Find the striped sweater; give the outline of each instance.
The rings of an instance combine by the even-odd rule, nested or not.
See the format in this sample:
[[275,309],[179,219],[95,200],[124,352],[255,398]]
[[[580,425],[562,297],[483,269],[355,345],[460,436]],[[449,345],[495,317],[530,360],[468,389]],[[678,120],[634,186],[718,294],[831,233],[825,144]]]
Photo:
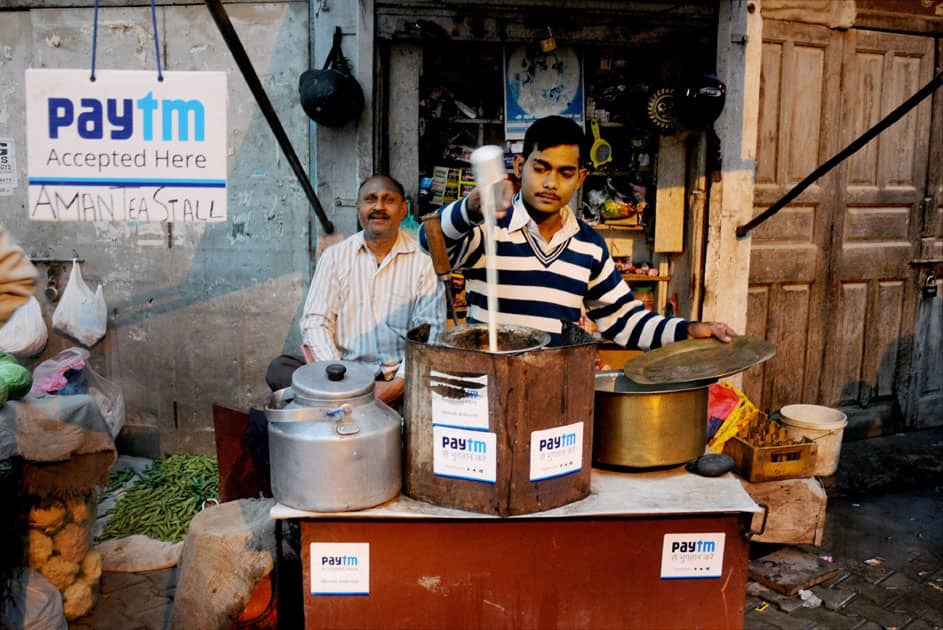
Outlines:
[[[613,263],[604,240],[597,231],[577,218],[568,207],[564,207],[564,225],[548,244],[543,242],[518,193],[508,213],[496,224],[498,323],[532,327],[550,333],[552,346],[560,345],[562,321],[578,323],[583,306],[604,337],[627,348],[647,350],[687,338],[688,321],[680,318],[667,318],[645,310],[641,301],[636,300]],[[440,208],[441,224],[453,269],[462,269],[465,276],[469,322],[486,322],[488,318],[483,226],[469,223],[464,198]],[[420,245],[428,251],[424,225],[419,232]]]

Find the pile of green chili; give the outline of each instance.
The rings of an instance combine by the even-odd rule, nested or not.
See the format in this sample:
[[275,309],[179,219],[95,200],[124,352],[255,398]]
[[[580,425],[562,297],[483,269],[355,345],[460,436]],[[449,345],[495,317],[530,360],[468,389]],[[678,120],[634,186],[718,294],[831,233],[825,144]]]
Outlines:
[[[128,488],[108,513],[109,518],[99,539],[102,540],[140,534],[163,541],[178,542],[185,538],[191,518],[207,505],[218,502],[218,467],[215,458],[202,455],[173,454],[156,460],[137,476],[136,482]],[[108,492],[131,480],[126,471],[113,471]]]

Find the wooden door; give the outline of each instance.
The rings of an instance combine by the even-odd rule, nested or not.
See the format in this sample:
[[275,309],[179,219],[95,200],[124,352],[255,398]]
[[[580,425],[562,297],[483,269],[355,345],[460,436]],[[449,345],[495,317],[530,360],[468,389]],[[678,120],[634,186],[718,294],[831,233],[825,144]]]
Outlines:
[[[832,273],[825,370],[819,401],[841,405],[856,416],[858,425],[880,426],[882,432],[897,430],[909,419],[894,406],[909,395],[914,366],[911,359],[920,292],[911,262],[919,255],[919,239],[924,228],[922,207],[927,190],[931,102],[929,98],[836,169],[840,182],[830,258]],[[852,29],[844,35],[841,129],[843,146],[875,124],[932,78],[934,55],[932,38]]]
[[[828,246],[835,207],[835,172],[814,183],[797,200],[752,232],[747,334],[762,337],[775,343],[778,352],[772,360],[745,373],[743,390],[757,405],[769,411],[791,402],[811,402],[817,400],[823,365],[824,330],[821,324],[827,309]],[[773,203],[838,150],[839,92],[833,88],[841,79],[841,35],[824,27],[765,20],[764,29],[755,183],[756,214]]]
[[[929,99],[818,182],[792,204],[754,232],[750,280],[749,331],[776,342],[779,354],[762,371],[754,370],[745,382],[748,394],[768,411],[796,401],[839,406],[850,414],[850,432],[860,434],[890,432],[915,423],[919,399],[940,388],[931,377],[915,389],[916,350],[925,346],[934,323],[932,316],[918,332],[919,277],[910,262],[920,256],[928,228],[924,200],[927,195],[931,104]],[[934,52],[932,38],[857,30],[840,33],[813,26],[767,21],[764,25],[764,48],[756,180],[756,211],[762,210],[820,163],[864,132],[932,78]]]

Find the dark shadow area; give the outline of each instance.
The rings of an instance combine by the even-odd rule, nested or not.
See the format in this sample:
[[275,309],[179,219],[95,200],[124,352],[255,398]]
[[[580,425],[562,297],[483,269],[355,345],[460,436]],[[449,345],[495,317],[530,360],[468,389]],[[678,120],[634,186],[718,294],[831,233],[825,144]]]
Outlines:
[[0,461],[0,504],[8,506],[10,510],[5,517],[0,519],[0,562],[0,626],[14,628],[23,628],[25,609],[11,604],[25,602],[15,595],[21,595],[22,588],[16,584],[26,563],[25,555],[28,526],[28,505],[23,487],[22,459],[16,456]]
[[847,441],[842,444],[838,469],[835,475],[820,479],[830,498],[874,496],[879,494],[940,486],[943,475],[943,427],[939,427],[861,440]]

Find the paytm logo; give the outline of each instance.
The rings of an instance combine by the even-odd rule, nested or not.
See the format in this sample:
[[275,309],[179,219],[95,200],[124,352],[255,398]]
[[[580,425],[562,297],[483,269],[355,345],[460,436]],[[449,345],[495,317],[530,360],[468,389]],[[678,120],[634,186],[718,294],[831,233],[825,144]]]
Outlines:
[[577,441],[577,436],[575,432],[572,432],[561,435],[538,440],[538,451],[547,451],[575,445]]
[[356,556],[344,555],[339,556],[321,556],[321,566],[358,566],[358,559]]
[[442,448],[452,449],[458,451],[464,451],[474,453],[487,453],[487,445],[486,441],[469,438],[465,438],[442,436]]
[[158,134],[161,141],[189,141],[192,127],[193,141],[203,142],[205,138],[205,109],[201,100],[157,99],[150,92],[135,101],[129,98],[123,99],[108,98],[104,101],[93,98],[81,98],[78,106],[69,98],[54,97],[48,99],[48,113],[49,135],[50,139],[57,139],[61,129],[74,127],[81,138],[91,140],[104,139],[106,132],[111,140],[126,140],[133,136],[136,123],[140,125],[142,140],[153,141]]
[[693,540],[689,541],[676,541],[671,543],[671,552],[688,553],[712,553],[715,551],[716,545],[714,541],[700,540]]

